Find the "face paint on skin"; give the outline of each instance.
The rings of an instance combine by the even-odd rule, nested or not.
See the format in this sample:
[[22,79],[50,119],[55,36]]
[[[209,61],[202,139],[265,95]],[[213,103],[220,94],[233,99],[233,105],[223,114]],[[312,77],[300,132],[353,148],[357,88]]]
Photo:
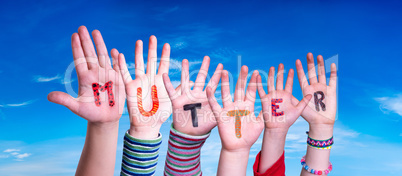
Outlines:
[[183,106],[183,109],[186,111],[190,110],[191,112],[192,119],[192,123],[193,127],[198,127],[197,111],[196,109],[200,109],[201,107],[201,103],[198,103],[194,104],[187,104]]
[[[323,92],[322,91],[318,91],[314,93],[314,101],[317,112],[321,111],[320,110],[319,106],[321,105],[321,107],[322,111],[326,111],[326,107],[324,103],[323,102],[323,101],[325,97]],[[318,99],[318,94],[322,96],[319,98]]]
[[231,117],[235,116],[236,120],[235,118],[235,128],[236,136],[237,138],[241,138],[241,121],[240,117],[245,116],[246,116],[250,113],[249,112],[248,110],[232,110],[227,113],[227,115]]
[[113,107],[115,103],[114,102],[114,97],[112,89],[113,89],[113,83],[114,82],[110,81],[103,86],[102,86],[97,83],[93,83],[92,86],[94,94],[95,102],[96,106],[100,106],[101,104],[100,98],[99,95],[99,88],[101,92],[103,92],[107,90],[108,96],[109,106]]
[[271,99],[272,115],[273,116],[280,116],[284,115],[284,112],[283,111],[279,112],[275,111],[278,109],[279,109],[279,105],[275,104],[278,103],[282,103],[283,101],[283,99],[281,98],[279,99]]
[[146,111],[143,109],[142,100],[142,91],[141,87],[137,88],[137,98],[138,108],[141,114],[144,116],[148,117],[154,115],[157,111],[159,107],[159,102],[157,94],[157,88],[154,84],[152,87],[151,94],[153,104],[152,105],[152,109],[150,111]]

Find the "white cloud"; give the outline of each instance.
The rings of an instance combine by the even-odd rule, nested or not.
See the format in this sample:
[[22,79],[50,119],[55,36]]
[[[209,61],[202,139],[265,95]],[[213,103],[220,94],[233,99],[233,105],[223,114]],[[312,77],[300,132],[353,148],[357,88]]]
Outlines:
[[2,152],[6,152],[7,153],[20,151],[20,149],[7,149]]
[[34,81],[39,82],[48,82],[56,80],[61,79],[61,76],[57,74],[56,76],[52,77],[36,76],[34,77]]
[[16,158],[21,159],[28,157],[32,154],[29,153],[25,153],[23,154],[19,154],[15,156]]
[[228,48],[220,48],[216,50],[215,50],[210,54],[208,55],[210,56],[212,60],[218,60],[222,62],[237,60],[239,55],[238,51]]
[[66,84],[70,84],[76,80],[74,79],[67,80],[63,79],[60,79],[60,83],[65,85]]
[[14,152],[10,153],[10,154],[15,156],[20,154],[17,152]]
[[380,109],[383,113],[388,114],[391,112],[395,113],[401,116],[402,116],[402,94],[397,94],[396,96],[392,97],[384,97],[374,98],[376,101],[380,103]]
[[34,76],[33,80],[36,82],[44,82],[59,81],[61,85],[62,84],[69,84],[75,81],[74,79],[67,80],[63,78],[63,77],[58,74],[57,75],[53,77],[49,77],[41,76],[40,75]]
[[188,46],[186,42],[181,41],[177,42],[171,43],[171,48],[173,49],[180,50],[186,48]]
[[8,104],[0,104],[0,107],[6,108],[7,107],[19,107],[28,105],[33,103],[35,101],[31,100],[30,101],[22,102],[23,103]]

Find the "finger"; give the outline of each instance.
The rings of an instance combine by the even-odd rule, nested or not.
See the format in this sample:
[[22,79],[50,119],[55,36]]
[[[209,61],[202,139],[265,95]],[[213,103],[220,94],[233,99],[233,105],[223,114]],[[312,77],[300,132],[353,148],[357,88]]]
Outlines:
[[263,110],[261,110],[258,115],[257,118],[263,119]]
[[114,49],[111,50],[112,63],[113,69],[117,72],[119,72],[120,71],[118,61],[118,57],[119,53],[118,50],[114,48]]
[[176,98],[174,96],[176,95],[176,91],[171,82],[169,77],[167,73],[164,73],[162,77],[163,77],[163,81],[165,86],[165,88],[170,98],[173,100],[172,98]]
[[218,103],[214,95],[215,91],[214,93],[210,87],[207,87],[206,91],[209,104],[210,105],[212,110],[215,115],[215,118],[220,111],[221,113],[221,107]]
[[149,49],[148,54],[147,67],[146,74],[149,74],[151,78],[151,79],[155,76],[156,72],[157,53],[157,40],[155,36],[153,35],[152,35],[149,40]]
[[248,67],[246,66],[242,66],[240,74],[238,78],[238,79],[235,90],[234,99],[235,103],[237,101],[243,101],[245,96],[245,88],[247,83],[247,79]]
[[93,39],[95,44],[98,57],[98,59],[100,67],[105,68],[111,68],[110,62],[110,58],[109,58],[107,49],[102,36],[99,30],[94,30],[92,33]]
[[210,63],[210,58],[207,56],[205,56],[203,60],[202,64],[196,79],[194,89],[192,90],[204,90],[205,80],[208,74],[208,71]]
[[276,90],[283,90],[283,80],[284,70],[284,66],[281,62],[281,64],[279,64],[278,68],[277,79],[276,86]]
[[187,59],[183,59],[182,64],[181,81],[181,85],[182,93],[187,93],[189,90],[189,64]]
[[256,118],[257,123],[262,125],[263,126],[265,125],[263,124],[264,122],[263,114],[261,110],[259,114]]
[[337,83],[337,69],[335,63],[332,63],[331,66],[331,73],[329,82],[329,86],[334,87],[336,87]]
[[326,79],[325,70],[325,66],[323,58],[321,55],[318,55],[317,59],[318,65],[318,79],[319,83],[322,83],[326,85]]
[[318,83],[317,82],[317,77],[316,73],[315,68],[314,58],[312,53],[308,53],[307,56],[307,61],[308,75],[310,84]]
[[288,75],[285,86],[285,91],[291,93],[292,93],[293,86],[294,70],[292,69],[290,69]]
[[259,72],[256,70],[255,70],[252,75],[250,79],[250,81],[247,88],[246,94],[244,100],[244,101],[255,102],[256,97],[257,81],[257,76],[259,76]]
[[78,33],[74,33],[72,36],[71,40],[72,50],[74,62],[76,69],[78,77],[79,77],[79,75],[83,74],[83,72],[88,70],[88,66],[85,57],[84,52],[83,52],[80,40]]
[[223,70],[222,74],[222,78],[221,91],[222,101],[223,107],[229,107],[232,102],[232,98],[230,93],[230,89],[229,80],[228,72],[227,70]]
[[299,59],[297,60],[296,61],[296,67],[298,78],[300,85],[300,87],[302,88],[302,92],[304,88],[309,85],[305,75],[301,61]]
[[274,91],[275,91],[274,81],[275,71],[275,67],[271,67],[269,71],[268,78],[268,93],[270,93]]
[[265,97],[266,93],[263,87],[262,83],[262,79],[260,75],[258,75],[257,78],[257,86],[259,95],[261,99],[264,97]]
[[143,42],[140,40],[139,39],[136,43],[135,48],[135,72],[136,78],[139,78],[140,76],[145,74],[145,71],[143,55]]
[[162,51],[159,67],[158,72],[159,75],[161,75],[165,73],[168,73],[169,71],[170,55],[170,46],[167,42],[166,44],[164,44]]
[[98,65],[98,61],[93,44],[91,38],[87,29],[85,26],[80,26],[78,30],[79,37],[81,42],[82,49],[83,49],[86,60],[87,61],[88,69],[91,69],[98,68],[99,64]]
[[129,72],[127,67],[125,58],[123,54],[121,52],[118,57],[118,59],[120,71],[124,84],[126,84],[132,81],[132,78]]
[[50,93],[49,92],[47,99],[51,102],[62,105],[66,107],[72,111],[72,112],[77,113],[79,108],[79,105],[77,101],[73,97],[66,93],[57,91],[55,91]]
[[[181,94],[181,84],[179,85],[175,88],[176,94],[180,96]],[[194,82],[192,80],[191,82],[190,80],[189,85],[190,88],[194,86]]]
[[217,85],[218,85],[222,75],[223,65],[220,63],[219,63],[214,73],[206,87],[211,87],[212,91],[216,92]]
[[299,115],[297,116],[301,116],[300,115],[305,108],[308,104],[312,97],[312,96],[313,95],[309,94],[305,96],[296,106],[297,111]]

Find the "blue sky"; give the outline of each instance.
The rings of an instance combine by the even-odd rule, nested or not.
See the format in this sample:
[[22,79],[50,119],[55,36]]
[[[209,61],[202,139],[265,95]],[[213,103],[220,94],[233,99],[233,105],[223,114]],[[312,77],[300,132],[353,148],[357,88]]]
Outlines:
[[[324,55],[324,59],[337,58],[339,72],[338,93],[338,119],[335,125],[335,144],[331,153],[331,160],[334,165],[333,175],[399,175],[402,170],[402,93],[400,80],[402,28],[400,21],[402,3],[395,1],[382,2],[362,1],[329,1],[307,1],[309,2],[285,1],[262,2],[254,1],[242,2],[238,1],[205,3],[190,1],[133,2],[129,1],[92,2],[86,1],[38,1],[0,1],[0,17],[2,25],[0,35],[1,56],[0,77],[4,85],[0,87],[2,94],[0,101],[0,174],[5,175],[72,175],[75,171],[84,142],[86,130],[86,121],[70,112],[67,108],[48,102],[46,98],[48,93],[55,90],[66,91],[65,73],[72,60],[70,38],[80,25],[85,25],[89,30],[100,29],[108,49],[116,48],[126,55],[126,59],[133,63],[135,40],[142,39],[146,46],[150,35],[157,35],[160,54],[162,43],[171,43],[172,63],[178,63],[185,58],[190,60],[192,70],[198,69],[204,55],[209,55],[212,60],[211,69],[221,62],[234,76],[238,74],[237,56],[242,55],[241,64],[248,65],[250,70],[266,70],[283,62],[286,69],[295,68],[295,60],[300,58],[305,65],[305,57],[308,52]],[[286,145],[286,175],[297,175],[300,171],[300,160],[306,149],[304,132],[308,129],[308,124],[300,118],[290,129]],[[202,151],[202,170],[206,176],[216,173],[220,144],[219,135],[215,128]],[[120,123],[116,168],[116,176],[120,169],[123,133],[129,128],[128,115],[123,114]],[[251,149],[247,175],[252,175],[252,165],[262,143],[262,136]],[[163,171],[168,136],[164,135],[157,176]],[[301,90],[296,80],[293,93],[297,98],[301,98]],[[71,85],[75,91],[77,87],[76,75],[73,71]],[[162,125],[161,132],[167,134],[171,121]],[[170,79],[179,81],[179,74],[172,74]]]

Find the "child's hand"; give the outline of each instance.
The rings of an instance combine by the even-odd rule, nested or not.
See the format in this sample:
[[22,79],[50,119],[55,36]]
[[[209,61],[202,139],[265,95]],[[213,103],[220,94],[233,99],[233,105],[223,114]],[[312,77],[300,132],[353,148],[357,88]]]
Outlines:
[[78,97],[74,98],[66,93],[56,91],[49,94],[48,97],[49,101],[66,106],[69,109],[76,114],[92,123],[101,123],[114,122],[118,121],[122,114],[124,106],[125,96],[124,86],[117,62],[118,52],[115,48],[111,52],[113,63],[113,68],[112,68],[106,47],[102,37],[98,30],[94,30],[92,34],[95,44],[97,52],[96,53],[89,34],[85,26],[81,26],[78,30],[78,33],[74,33],[72,36],[72,48],[74,61],[77,73],[79,86],[78,91]]
[[214,92],[211,88],[207,88],[207,93],[209,101],[218,124],[218,128],[222,143],[222,150],[231,151],[238,151],[243,150],[248,152],[253,144],[255,143],[264,128],[262,117],[255,117],[254,112],[254,106],[256,95],[256,82],[258,71],[254,71],[245,94],[245,89],[247,82],[248,67],[243,66],[237,83],[233,102],[230,94],[230,90],[228,73],[225,69],[222,74],[222,94],[223,108],[218,104],[214,96]]
[[325,72],[325,68],[323,58],[320,54],[317,58],[318,64],[318,82],[316,74],[313,54],[308,52],[307,57],[308,74],[309,78],[310,85],[307,81],[300,59],[296,61],[296,66],[299,80],[302,91],[304,96],[310,94],[313,96],[311,100],[308,105],[309,107],[305,109],[302,113],[302,117],[308,121],[310,125],[310,132],[309,136],[318,139],[323,138],[327,138],[331,137],[336,115],[336,81],[337,77],[336,72],[336,67],[335,63],[331,64],[331,74],[329,84],[327,87]]
[[[213,129],[216,125],[216,121],[209,104],[206,93],[203,89],[205,84],[205,80],[207,76],[210,62],[210,58],[207,56],[205,56],[196,80],[192,91],[189,80],[189,65],[188,60],[184,59],[182,62],[181,91],[181,93],[176,91],[170,81],[169,77],[167,73],[163,74],[163,78],[165,85],[167,91],[169,95],[172,102],[173,108],[173,125],[176,130],[183,133],[191,135],[203,135],[207,133]],[[206,87],[211,89],[214,93],[220,80],[223,65],[219,64],[217,67],[215,72]]]
[[119,55],[120,72],[121,72],[126,89],[127,97],[127,103],[130,119],[130,135],[137,138],[145,139],[156,138],[158,135],[160,127],[172,113],[171,103],[163,83],[162,74],[168,73],[169,69],[170,51],[170,46],[166,43],[163,47],[158,73],[156,75],[157,53],[157,40],[155,36],[151,36],[149,40],[149,46],[148,59],[146,73],[144,72],[143,49],[143,44],[141,40],[136,41],[135,54],[135,79],[133,80],[128,70],[123,53]]
[[286,81],[285,89],[283,89],[284,73],[284,65],[280,64],[278,68],[277,80],[276,85],[276,89],[274,83],[275,67],[271,67],[269,71],[268,80],[268,94],[266,94],[262,85],[261,80],[261,76],[258,76],[257,80],[258,84],[258,90],[262,104],[262,110],[259,115],[263,115],[266,130],[275,130],[275,132],[283,132],[286,134],[289,128],[296,120],[301,114],[305,107],[306,107],[312,96],[307,94],[298,104],[292,103],[292,99],[296,99],[292,94],[294,70],[292,69],[289,70],[288,77]]

